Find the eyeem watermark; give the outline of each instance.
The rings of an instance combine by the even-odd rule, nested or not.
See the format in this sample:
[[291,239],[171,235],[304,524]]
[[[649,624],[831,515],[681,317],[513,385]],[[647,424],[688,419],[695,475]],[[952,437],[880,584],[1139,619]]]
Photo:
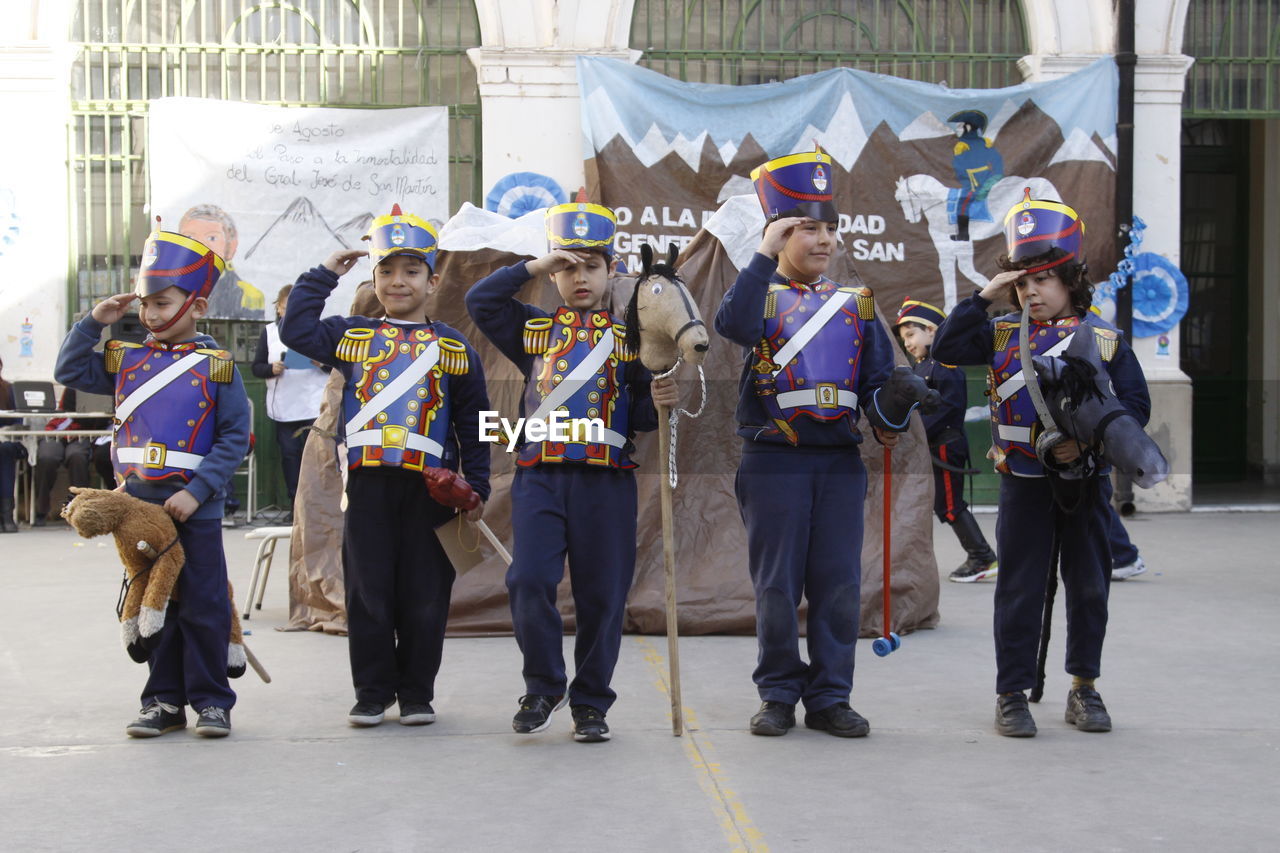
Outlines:
[[523,436],[524,441],[536,443],[546,441],[568,443],[572,442],[603,443],[607,429],[601,418],[576,418],[561,410],[551,412],[545,420],[540,418],[517,418],[514,424],[494,411],[479,411],[479,439],[483,442],[494,443],[505,442],[509,453],[515,450],[518,440]]

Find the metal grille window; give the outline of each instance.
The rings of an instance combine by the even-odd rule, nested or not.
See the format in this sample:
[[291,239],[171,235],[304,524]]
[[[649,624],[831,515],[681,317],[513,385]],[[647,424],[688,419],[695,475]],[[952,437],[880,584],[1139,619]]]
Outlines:
[[474,70],[464,51],[479,44],[479,27],[473,0],[127,0],[78,0],[71,37],[79,52],[72,73],[69,161],[71,172],[74,253],[72,257],[70,311],[85,310],[103,296],[126,289],[148,226],[146,123],[149,98],[187,96],[293,106],[386,107],[448,105],[450,117],[451,207],[481,199],[479,94]]
[[1015,62],[1028,52],[1020,0],[668,0],[637,0],[631,31],[631,47],[645,51],[640,64],[681,80],[742,85],[779,80],[842,66],[962,88],[1000,87],[1024,82]]
[[1184,116],[1198,118],[1280,118],[1280,5],[1274,0],[1191,0],[1186,23],[1183,52],[1196,59],[1189,73],[1184,96]]

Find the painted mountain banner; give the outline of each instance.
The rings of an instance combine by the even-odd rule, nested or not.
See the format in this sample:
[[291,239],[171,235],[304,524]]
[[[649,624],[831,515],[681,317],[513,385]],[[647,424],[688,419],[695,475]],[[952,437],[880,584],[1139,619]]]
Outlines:
[[1108,57],[1062,79],[991,90],[961,90],[847,69],[836,69],[782,82],[747,86],[686,83],[613,59],[578,57],[585,156],[590,196],[618,212],[620,255],[634,269],[640,242],[686,246],[724,200],[752,192],[748,174],[768,159],[821,146],[833,158],[832,181],[845,252],[884,312],[910,297],[950,307],[998,271],[1004,215],[1029,186],[1034,197],[1061,200],[1078,210],[1086,224],[1086,256],[1099,281],[1116,265],[1113,206],[1118,72]]
[[[211,316],[229,319],[273,319],[271,307],[278,289],[341,248],[360,248],[372,218],[389,212],[394,202],[439,226],[449,217],[449,167],[447,107],[421,107],[386,110],[283,107],[193,98],[163,98],[151,102],[148,125],[151,214],[162,216],[163,227],[203,241],[229,262],[210,300]],[[343,278],[326,306],[328,312],[346,314],[357,284],[372,274],[365,259]]]

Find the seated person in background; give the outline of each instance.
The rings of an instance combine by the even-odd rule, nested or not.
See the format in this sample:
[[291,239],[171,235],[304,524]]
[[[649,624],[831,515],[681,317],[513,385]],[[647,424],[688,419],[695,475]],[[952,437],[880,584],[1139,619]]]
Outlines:
[[[45,525],[51,508],[52,491],[57,479],[59,466],[67,467],[69,486],[86,487],[90,486],[89,465],[93,449],[93,439],[85,437],[50,437],[40,439],[37,446],[37,457],[35,473],[36,507],[34,526],[41,527]],[[78,419],[70,416],[50,419],[45,427],[48,432],[55,433],[65,430],[82,430],[109,429],[110,421],[104,418]],[[69,388],[64,390],[59,402],[59,411],[74,414],[76,409],[75,390]],[[109,488],[114,488],[114,477],[106,480]],[[65,502],[60,498],[59,505]]]
[[[25,452],[22,445],[15,441],[0,441],[0,532],[7,533],[17,532],[18,528],[14,517],[15,501],[16,467],[17,462]],[[0,409],[14,410],[16,403],[11,384],[2,377],[3,363],[0,360]],[[0,427],[21,424],[18,419],[0,419]]]

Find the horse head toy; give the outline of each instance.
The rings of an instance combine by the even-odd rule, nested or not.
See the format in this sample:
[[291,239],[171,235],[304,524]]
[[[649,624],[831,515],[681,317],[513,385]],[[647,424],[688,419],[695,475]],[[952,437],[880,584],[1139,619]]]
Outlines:
[[647,243],[641,246],[642,267],[625,310],[626,346],[633,352],[638,352],[641,362],[653,373],[665,373],[681,361],[701,366],[709,345],[709,337],[700,313],[687,288],[674,268],[678,250],[673,244],[665,261],[655,261],[654,250]]

